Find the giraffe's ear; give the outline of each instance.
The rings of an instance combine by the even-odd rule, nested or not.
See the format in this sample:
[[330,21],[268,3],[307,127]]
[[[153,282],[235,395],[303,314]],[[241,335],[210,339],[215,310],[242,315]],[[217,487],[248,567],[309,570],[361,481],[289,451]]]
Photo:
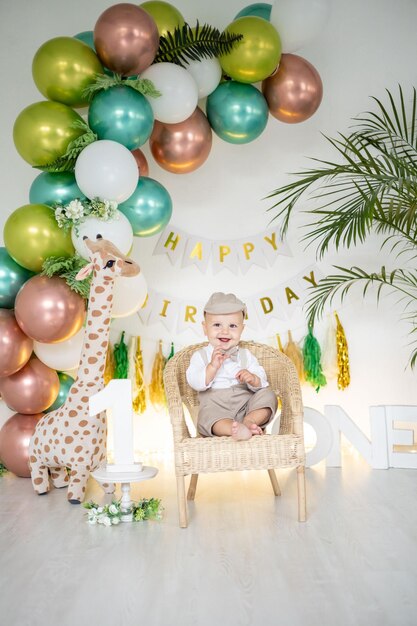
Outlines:
[[84,267],[79,271],[75,277],[75,280],[79,281],[83,280],[89,276],[93,270],[93,263],[90,263]]

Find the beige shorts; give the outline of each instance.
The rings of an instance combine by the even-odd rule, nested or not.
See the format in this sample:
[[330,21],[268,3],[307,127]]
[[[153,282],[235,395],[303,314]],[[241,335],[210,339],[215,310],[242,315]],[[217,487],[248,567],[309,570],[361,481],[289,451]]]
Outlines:
[[265,426],[274,418],[277,408],[277,398],[273,390],[269,387],[260,389],[255,392],[248,389],[246,385],[242,384],[238,384],[224,389],[209,389],[198,393],[200,404],[198,416],[197,428],[198,432],[204,436],[213,436],[212,428],[215,423],[222,419],[228,419],[242,422],[245,416],[250,412],[256,409],[265,408],[271,408],[271,418],[264,424]]

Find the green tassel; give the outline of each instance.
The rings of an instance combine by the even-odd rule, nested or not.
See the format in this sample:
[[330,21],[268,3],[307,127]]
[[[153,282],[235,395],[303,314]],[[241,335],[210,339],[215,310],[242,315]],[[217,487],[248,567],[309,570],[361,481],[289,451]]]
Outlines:
[[175,343],[171,342],[171,347],[170,352],[167,358],[167,361],[173,357],[175,353],[174,344]]
[[123,331],[121,335],[120,342],[114,346],[115,371],[114,378],[119,379],[128,379],[128,351],[127,346],[124,340],[125,331]]
[[320,346],[316,338],[314,337],[312,327],[310,326],[304,342],[303,351],[303,355],[305,379],[316,387],[317,393],[321,387],[327,384],[326,376],[323,373],[320,361],[321,357],[321,351]]

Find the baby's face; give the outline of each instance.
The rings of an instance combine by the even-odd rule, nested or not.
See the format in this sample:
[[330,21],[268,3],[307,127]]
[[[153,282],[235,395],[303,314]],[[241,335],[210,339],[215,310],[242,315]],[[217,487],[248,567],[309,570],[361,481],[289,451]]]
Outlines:
[[205,334],[210,344],[214,347],[220,346],[226,351],[238,345],[242,333],[244,328],[242,312],[227,314],[210,314],[206,313],[203,328]]

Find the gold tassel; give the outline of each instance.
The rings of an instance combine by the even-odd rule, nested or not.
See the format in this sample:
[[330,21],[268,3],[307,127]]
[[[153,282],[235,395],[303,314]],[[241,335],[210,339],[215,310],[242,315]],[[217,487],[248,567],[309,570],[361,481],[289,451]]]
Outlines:
[[277,332],[276,336],[278,347],[281,352],[285,352],[284,351],[281,340],[279,332],[278,334]]
[[145,387],[143,371],[143,362],[140,337],[136,337],[136,346],[134,358],[134,376],[132,381],[133,393],[133,410],[137,413],[143,413],[146,408],[146,402]]
[[337,323],[336,336],[337,349],[338,371],[338,376],[337,380],[339,389],[342,390],[346,389],[350,383],[350,372],[349,359],[348,346],[345,334],[344,329],[338,317],[337,313],[335,313],[336,323]]
[[295,365],[300,382],[304,382],[304,371],[303,358],[302,353],[300,348],[293,340],[292,336],[291,331],[288,331],[288,341],[284,349],[282,350],[287,357],[289,357],[294,364]]
[[156,409],[160,409],[166,406],[166,401],[163,377],[163,371],[166,363],[166,359],[163,354],[162,349],[162,342],[160,339],[158,352],[156,353],[153,365],[152,372],[151,382],[149,386],[149,397],[151,402]]
[[104,384],[106,385],[114,378],[115,370],[115,362],[113,349],[109,341],[106,356],[105,366],[104,375],[103,373]]

